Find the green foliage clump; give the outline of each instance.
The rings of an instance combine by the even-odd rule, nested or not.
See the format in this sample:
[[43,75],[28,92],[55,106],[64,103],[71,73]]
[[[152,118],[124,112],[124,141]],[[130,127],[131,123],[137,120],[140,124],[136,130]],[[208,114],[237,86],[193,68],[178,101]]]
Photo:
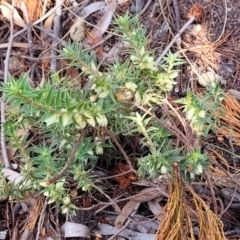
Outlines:
[[[81,88],[69,82],[68,77],[60,78],[60,73],[53,73],[49,81],[41,88],[34,88],[30,86],[27,73],[16,79],[10,76],[8,82],[1,87],[7,104],[7,115],[8,119],[5,125],[5,131],[9,141],[18,149],[18,156],[21,161],[21,174],[24,178],[25,186],[35,190],[41,190],[49,199],[49,203],[55,202],[61,204],[63,214],[77,208],[71,203],[67,186],[67,176],[72,176],[77,183],[77,187],[87,192],[94,184],[89,170],[95,165],[99,154],[102,154],[109,145],[107,137],[97,135],[102,127],[108,127],[117,139],[119,135],[126,136],[133,136],[137,133],[141,135],[141,144],[149,149],[145,156],[140,156],[137,161],[139,174],[143,177],[152,177],[171,172],[173,162],[178,162],[183,172],[188,172],[191,165],[193,174],[199,174],[207,164],[207,158],[197,149],[188,153],[184,146],[179,149],[173,140],[172,134],[155,120],[154,109],[158,108],[174,86],[178,71],[173,68],[184,62],[175,54],[169,54],[165,59],[165,63],[159,67],[155,64],[153,52],[147,50],[147,41],[144,28],[139,25],[137,18],[131,18],[127,15],[118,18],[115,23],[118,35],[122,36],[121,40],[126,49],[123,56],[124,61],[116,60],[115,64],[108,66],[96,65],[95,56],[81,49],[79,42],[64,46],[60,58],[70,60],[69,67],[78,68],[81,72],[81,78],[85,78],[86,84]],[[186,98],[179,101],[184,107],[187,119],[192,122],[194,130],[202,132],[206,126],[210,130],[214,118],[211,114],[211,109],[215,103],[214,98],[220,101],[219,90],[216,86],[210,93],[212,98],[209,98],[209,94],[202,98],[192,92],[188,93]],[[85,136],[76,152],[73,163],[69,168],[65,177],[53,184],[47,186],[46,181],[54,175],[60,172],[71,153],[80,131],[87,126],[95,130],[95,134]],[[38,138],[30,143],[30,147],[25,148],[28,144],[28,138],[20,139],[16,132],[22,129],[29,129],[38,133]],[[160,120],[168,124],[170,115],[163,113]],[[146,109],[145,114],[141,109]]]
[[220,106],[223,99],[224,99],[225,95],[223,91],[219,86],[219,85],[212,81],[207,87],[205,95],[197,94],[192,93],[194,92],[188,91],[186,97],[175,102],[181,103],[184,107],[184,110],[182,111],[186,113],[186,119],[190,121],[194,130],[198,135],[203,136],[207,136],[210,130],[216,131],[216,128],[219,123],[219,119],[215,116],[218,112],[217,110]]

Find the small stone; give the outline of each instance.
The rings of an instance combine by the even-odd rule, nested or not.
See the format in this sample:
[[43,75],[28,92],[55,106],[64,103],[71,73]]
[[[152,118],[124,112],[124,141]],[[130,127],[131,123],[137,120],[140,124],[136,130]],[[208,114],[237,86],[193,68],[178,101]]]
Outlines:
[[193,24],[192,32],[196,34],[202,30],[202,25],[200,24],[195,24],[194,26]]
[[15,56],[11,56],[9,59],[9,72],[12,73],[20,70],[24,68],[25,66],[22,61],[21,61],[19,57]]
[[72,40],[77,41],[81,41],[85,38],[85,34],[84,30],[85,28],[85,23],[83,18],[78,17],[76,21],[72,26],[70,29],[70,38],[71,36]]
[[225,64],[219,64],[219,65],[218,69],[221,74],[228,77],[229,76],[233,75],[235,71],[235,69]]
[[209,71],[205,72],[201,74],[199,74],[198,79],[198,83],[202,86],[206,87],[209,83],[214,82],[220,82],[222,84],[226,84],[226,82],[223,78],[223,77],[217,74],[213,71]]
[[234,89],[230,89],[229,88],[228,93],[233,96],[238,100],[240,100],[240,91]]

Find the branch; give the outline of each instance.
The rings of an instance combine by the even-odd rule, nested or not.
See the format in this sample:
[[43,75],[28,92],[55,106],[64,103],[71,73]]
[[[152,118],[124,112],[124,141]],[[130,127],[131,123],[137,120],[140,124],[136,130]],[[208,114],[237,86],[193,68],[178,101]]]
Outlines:
[[193,5],[189,12],[187,16],[189,19],[181,29],[175,36],[172,40],[159,57],[156,61],[156,65],[158,65],[170,49],[175,42],[179,39],[181,35],[189,26],[191,24],[196,20],[200,20],[202,18],[203,12],[202,6],[199,4],[197,3]]
[[82,131],[77,140],[77,141],[74,146],[70,155],[70,156],[67,161],[65,165],[61,171],[56,175],[52,178],[46,181],[47,185],[49,185],[55,182],[61,178],[63,177],[63,176],[66,172],[69,167],[72,163],[74,159],[74,157],[76,153],[78,148],[81,143],[86,132],[88,128],[88,126],[86,126]]
[[162,53],[156,61],[156,65],[158,65],[168,52],[172,46],[180,37],[183,32],[187,29],[190,24],[192,24],[195,19],[195,18],[193,15],[186,23],[182,28],[175,36],[169,44]]
[[151,116],[153,116],[155,120],[165,128],[170,131],[173,135],[180,139],[182,142],[188,149],[188,150],[192,151],[194,147],[191,143],[191,140],[193,139],[188,139],[179,129],[172,125],[168,123],[166,123],[157,118],[155,115],[148,110],[134,102],[129,103],[131,104],[139,109],[140,109]]
[[116,145],[124,157],[130,169],[131,170],[135,173],[137,173],[137,172],[133,167],[131,162],[125,151],[124,151],[122,147],[119,143],[115,136],[113,134],[107,127],[103,127],[103,128],[113,141]]
[[[11,169],[11,165],[7,154],[5,138],[4,125],[6,121],[5,116],[5,105],[4,101],[5,100],[1,100],[1,145],[3,158],[5,167]],[[4,75],[4,83],[7,83],[8,79],[8,75],[9,61],[12,45],[13,39],[13,11],[11,11],[10,26],[10,34],[7,51],[6,56],[4,63],[5,64]],[[3,99],[4,99],[4,93],[3,95]]]
[[21,9],[23,12],[23,13],[27,27],[27,31],[28,47],[29,54],[31,58],[32,66],[32,70],[31,79],[33,79],[33,73],[35,72],[38,78],[38,79],[42,79],[41,78],[40,74],[37,68],[35,68],[36,63],[33,62],[34,55],[33,52],[33,44],[31,28],[31,24],[30,22],[28,13],[26,5],[23,1],[21,4]]
[[[62,4],[60,4],[56,11],[54,19],[54,23],[53,32],[55,36],[52,40],[52,45],[56,47],[57,47],[59,35],[60,35],[61,21],[62,8]],[[57,71],[57,60],[56,55],[57,57],[57,51],[53,49],[52,48],[51,55],[51,65],[50,67],[51,71]],[[59,5],[57,4],[63,1],[59,0],[56,0],[56,5]]]

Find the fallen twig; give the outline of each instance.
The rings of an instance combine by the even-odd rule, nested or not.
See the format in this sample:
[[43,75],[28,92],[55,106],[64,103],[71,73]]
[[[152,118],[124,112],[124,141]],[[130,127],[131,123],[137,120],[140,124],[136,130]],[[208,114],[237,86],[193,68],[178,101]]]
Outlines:
[[[236,196],[238,186],[236,182],[238,181],[237,177],[237,173],[236,160],[234,156],[232,157],[233,161],[235,174],[234,172],[234,179],[236,180],[234,188],[234,192],[233,193],[230,201],[226,208],[225,208],[220,214],[221,217],[230,207],[235,198],[235,194]],[[229,137],[229,143],[231,147],[232,152],[234,153],[234,150],[231,137]]]
[[[175,18],[177,30],[179,32],[181,29],[180,16],[179,5],[177,0],[173,0],[173,5],[175,14]],[[179,37],[180,43],[179,41],[179,45],[181,42],[181,38]]]
[[[21,2],[21,9],[23,12],[25,20],[27,27],[27,31],[28,45],[28,49],[30,57],[33,59],[34,55],[33,54],[33,42],[32,37],[31,26],[27,9],[26,4],[23,2]],[[39,80],[41,78],[40,74],[38,70],[35,66],[36,66],[36,63],[33,62],[33,60],[31,60],[32,64],[32,70],[31,79],[33,79],[33,73],[35,72]]]
[[5,118],[5,105],[4,100],[1,100],[1,142],[2,154],[5,167],[6,168],[10,168],[11,170],[11,167],[8,157],[6,149],[5,136],[4,128]]
[[143,15],[149,7],[151,5],[152,1],[153,0],[148,0],[143,9],[137,14],[142,15]]
[[[62,2],[61,0],[57,0],[55,4],[60,6],[56,9],[56,11],[54,19],[54,23],[53,32],[55,36],[52,40],[52,45],[56,47],[57,47],[59,35],[60,35],[61,22],[62,6]],[[54,49],[52,49],[51,54],[51,62],[50,67],[51,71],[56,72],[57,70],[57,60],[56,55],[57,57],[57,51]]]
[[[212,159],[212,160],[225,174],[237,185],[238,185],[239,188],[240,186],[240,185],[239,181],[235,179],[236,178],[232,176],[231,173],[230,173],[221,166],[221,164],[219,164],[216,160]],[[207,144],[209,145],[217,148],[227,152],[233,155],[236,155],[234,154],[233,154],[229,151],[225,149],[221,148],[216,145],[215,145],[208,143]],[[214,150],[210,149],[210,150],[214,152]],[[240,157],[238,156],[237,156],[238,158]],[[221,212],[220,216],[222,214]]]
[[208,185],[208,186],[210,190],[213,204],[213,210],[216,215],[218,215],[217,206],[217,204],[215,194],[213,188],[212,183],[210,179],[210,175],[208,171],[205,170],[204,173],[205,173]]
[[[61,44],[66,44],[66,40],[65,42],[64,40],[59,38],[52,33],[48,31],[42,27],[38,26],[35,26],[33,27],[41,31],[42,31],[53,38],[55,37],[57,40],[57,41],[63,43]],[[50,46],[50,44],[45,41],[44,42],[44,43],[49,44]],[[43,41],[39,35],[38,38],[42,40]],[[52,46],[52,43],[51,46],[53,47],[55,46]],[[57,50],[56,47],[55,50]]]
[[225,11],[225,15],[223,27],[222,31],[220,35],[216,41],[213,43],[217,43],[222,37],[225,31],[227,21],[228,9],[227,4],[227,0],[224,0],[224,4],[225,6],[224,7]]
[[181,29],[175,36],[172,40],[159,57],[156,61],[157,66],[158,65],[168,52],[174,43],[179,39],[181,35],[189,26],[191,24],[197,19],[200,19],[202,16],[202,9],[201,5],[197,4],[195,4],[190,10],[189,14],[188,15],[189,19]]
[[118,177],[128,174],[132,172],[132,170],[128,170],[128,171],[120,173],[115,175],[104,177],[99,178],[99,180],[104,180]]
[[157,66],[158,65],[168,52],[172,46],[179,38],[183,32],[187,29],[190,24],[192,24],[195,19],[195,18],[193,15],[182,28],[175,36],[169,44],[162,53],[156,61]]
[[113,206],[116,211],[116,212],[120,213],[121,211],[121,210],[117,204],[114,200],[115,199],[113,199],[106,194],[101,188],[101,187],[94,185],[92,186],[107,198],[111,204],[111,206]]
[[[11,165],[7,154],[5,138],[4,125],[6,121],[5,116],[5,104],[4,100],[2,100],[1,101],[1,142],[2,154],[4,162],[5,167],[11,169]],[[8,76],[9,60],[12,46],[13,38],[13,13],[11,10],[10,27],[10,34],[7,51],[6,57],[4,62],[5,66],[4,73],[4,83],[6,84],[8,81]],[[4,99],[4,93],[3,95],[3,99]]]
[[[179,32],[181,29],[180,16],[179,5],[177,0],[173,0],[173,5],[175,14],[175,18],[177,30]],[[177,65],[179,66],[176,66],[176,70],[180,72],[179,73],[175,80],[176,82],[176,83],[174,87],[174,92],[177,93],[180,91],[181,81],[181,65]],[[181,46],[181,37],[179,37],[177,43],[180,48]]]

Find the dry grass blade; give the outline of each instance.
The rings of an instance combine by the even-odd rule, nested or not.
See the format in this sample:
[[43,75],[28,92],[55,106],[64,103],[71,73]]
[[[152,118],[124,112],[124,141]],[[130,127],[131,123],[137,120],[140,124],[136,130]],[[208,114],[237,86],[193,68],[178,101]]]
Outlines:
[[191,239],[195,239],[193,234],[192,225],[186,203],[184,193],[183,185],[181,177],[177,167],[176,166],[173,170],[172,174],[170,194],[168,201],[163,211],[164,216],[162,222],[161,222],[158,230],[156,240],[168,240],[187,239],[188,234],[190,233]]
[[192,195],[194,203],[198,217],[199,229],[200,230],[199,235],[200,239],[206,239],[213,240],[217,239],[220,240],[225,239],[223,229],[223,224],[219,218],[218,217],[218,216],[213,213],[206,204],[194,191],[190,186],[186,185],[186,187],[188,190]]
[[211,178],[213,181],[214,186],[217,186],[222,188],[226,187],[227,188],[234,188],[236,184],[239,186],[240,186],[239,177],[239,172],[235,177],[234,174],[230,172],[232,172],[236,169],[235,168],[229,165],[229,164],[222,154],[221,155],[218,151],[211,149],[209,153],[211,153],[209,155],[211,159],[212,164],[210,167]]
[[223,100],[223,104],[221,108],[219,110],[218,117],[221,121],[220,127],[218,127],[218,133],[228,138],[231,137],[232,139],[233,144],[236,145],[240,146],[240,105],[238,101],[233,96],[229,95],[227,95],[227,97]]
[[185,194],[185,188],[192,196],[193,202],[196,212],[196,216],[198,220],[199,234],[198,239],[220,240],[225,239],[223,231],[223,225],[219,218],[212,212],[202,199],[198,197],[198,196],[191,187],[183,182],[178,167],[174,167],[172,175],[171,184],[170,196],[167,204],[164,209],[164,214],[163,219],[160,225],[158,230],[156,240],[167,240],[196,239],[194,235],[192,223],[190,210],[188,206],[187,201]]

